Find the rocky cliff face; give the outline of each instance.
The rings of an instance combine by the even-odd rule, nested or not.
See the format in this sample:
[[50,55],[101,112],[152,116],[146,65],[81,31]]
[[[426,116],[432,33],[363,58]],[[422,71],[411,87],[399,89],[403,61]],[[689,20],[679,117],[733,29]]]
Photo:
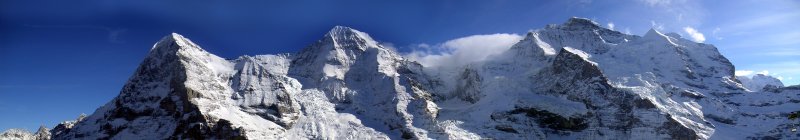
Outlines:
[[[547,139],[724,139],[748,137],[753,138],[798,138],[781,132],[796,125],[781,120],[800,100],[796,88],[775,88],[772,93],[748,92],[733,75],[734,67],[714,46],[690,41],[673,34],[667,36],[653,29],[643,36],[629,35],[603,28],[587,18],[571,18],[566,23],[532,31],[505,53],[457,68],[444,70],[420,65],[379,44],[367,34],[347,27],[336,26],[318,41],[295,54],[243,56],[231,61],[215,56],[178,34],[168,35],[155,45],[117,97],[87,117],[62,123],[50,132],[54,139],[334,139]],[[446,77],[433,73],[455,73]]]

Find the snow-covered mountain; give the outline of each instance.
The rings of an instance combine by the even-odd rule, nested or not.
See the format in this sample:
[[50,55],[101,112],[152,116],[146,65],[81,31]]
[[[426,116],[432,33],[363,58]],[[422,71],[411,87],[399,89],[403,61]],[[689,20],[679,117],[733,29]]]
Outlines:
[[786,120],[787,113],[797,110],[800,99],[800,87],[775,88],[769,92],[751,92],[734,75],[734,66],[712,45],[692,42],[673,33],[665,34],[652,29],[643,36],[630,35],[600,27],[593,21],[582,18],[571,18],[565,23],[530,31],[524,38],[502,54],[454,68],[427,67],[408,59],[375,41],[367,34],[348,27],[336,26],[318,41],[295,54],[243,56],[235,59],[223,59],[204,50],[187,38],[173,33],[156,43],[117,97],[88,116],[62,123],[50,131],[53,139],[367,139],[672,139],[796,139],[800,136],[788,132],[800,124]]
[[51,138],[51,134],[49,129],[43,126],[42,126],[36,131],[38,132],[33,133],[26,130],[20,129],[10,129],[0,133],[0,140],[50,140]]
[[763,74],[756,74],[751,77],[745,76],[737,76],[737,78],[741,83],[744,87],[751,91],[765,91],[779,88],[784,87],[783,83],[778,79],[774,77]]

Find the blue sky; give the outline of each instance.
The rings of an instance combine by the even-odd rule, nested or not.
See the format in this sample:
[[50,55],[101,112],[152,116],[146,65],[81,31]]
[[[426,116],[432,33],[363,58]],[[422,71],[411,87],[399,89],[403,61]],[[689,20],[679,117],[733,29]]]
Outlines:
[[716,45],[723,54],[733,62],[740,74],[768,73],[790,84],[800,84],[800,2],[795,0],[740,0],[736,1],[636,0],[599,1],[591,0],[525,1],[409,1],[397,2],[375,1],[242,1],[231,2],[211,1],[148,1],[86,0],[68,1],[0,0],[0,115],[0,130],[11,128],[23,128],[34,130],[40,125],[51,127],[61,121],[75,118],[81,113],[89,114],[116,96],[125,82],[154,43],[162,37],[172,32],[180,33],[214,54],[227,58],[234,58],[241,55],[272,54],[296,52],[319,38],[334,25],[349,26],[368,33],[377,40],[392,45],[401,52],[408,53],[425,44],[445,44],[449,40],[472,36],[502,33],[513,36],[551,24],[559,24],[574,16],[590,18],[603,25],[625,33],[641,35],[652,27],[665,32],[676,32],[687,38]]

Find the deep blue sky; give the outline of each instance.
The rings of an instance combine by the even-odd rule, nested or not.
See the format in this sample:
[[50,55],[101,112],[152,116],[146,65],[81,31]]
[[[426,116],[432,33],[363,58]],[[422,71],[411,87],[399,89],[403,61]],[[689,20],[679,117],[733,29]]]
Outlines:
[[715,45],[735,64],[742,74],[766,71],[775,76],[780,76],[788,83],[799,84],[800,77],[800,3],[792,0],[693,1],[683,0],[622,0],[607,2],[588,0],[528,1],[409,1],[397,2],[375,1],[246,1],[235,2],[160,0],[149,1],[85,0],[70,1],[0,0],[0,131],[10,128],[23,128],[34,130],[40,125],[51,127],[61,121],[75,118],[81,113],[89,114],[116,96],[123,85],[155,42],[172,32],[180,33],[214,54],[227,58],[234,58],[241,55],[288,53],[296,52],[319,38],[335,25],[349,26],[368,33],[376,40],[392,44],[402,52],[408,52],[417,44],[436,44],[453,39],[472,35],[501,33],[522,34],[531,29],[541,28],[547,24],[559,24],[574,16],[590,18],[605,26],[614,25],[614,30],[640,35],[652,27],[667,32],[677,32],[688,38],[687,28],[696,29],[704,38],[694,38]]

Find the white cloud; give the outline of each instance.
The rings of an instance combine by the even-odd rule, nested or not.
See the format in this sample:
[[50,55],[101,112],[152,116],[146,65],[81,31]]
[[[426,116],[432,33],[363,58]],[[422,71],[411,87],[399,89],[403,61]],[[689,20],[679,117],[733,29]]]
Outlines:
[[488,56],[500,54],[508,49],[524,37],[516,34],[490,34],[488,35],[474,35],[455,39],[436,45],[421,44],[416,46],[413,51],[405,55],[406,57],[413,61],[416,61],[427,67],[449,67],[465,65],[471,63],[485,60]]
[[735,76],[746,76],[750,75],[754,73],[754,71],[746,70],[739,70],[735,71]]
[[765,70],[755,73],[758,74],[769,75],[769,71]]
[[614,30],[615,24],[613,22],[609,22],[607,25],[609,29]]
[[701,43],[705,41],[705,36],[701,33],[695,29],[691,27],[685,27],[684,29],[686,33],[688,33],[691,38],[697,42],[701,42]]

